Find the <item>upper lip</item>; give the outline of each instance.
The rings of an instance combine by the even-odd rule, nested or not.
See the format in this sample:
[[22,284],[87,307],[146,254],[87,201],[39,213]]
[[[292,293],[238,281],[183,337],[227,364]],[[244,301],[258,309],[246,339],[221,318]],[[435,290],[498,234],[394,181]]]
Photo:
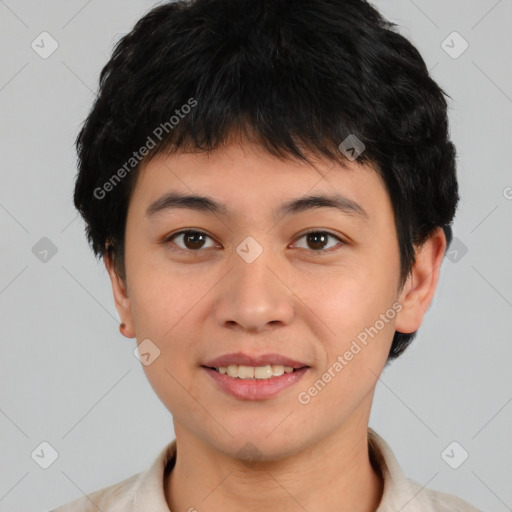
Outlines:
[[257,355],[250,355],[239,352],[235,353],[225,354],[204,363],[203,366],[213,368],[225,367],[232,365],[254,366],[254,367],[270,365],[273,364],[286,366],[294,368],[301,368],[308,365],[307,364],[287,357],[280,354],[272,353]]

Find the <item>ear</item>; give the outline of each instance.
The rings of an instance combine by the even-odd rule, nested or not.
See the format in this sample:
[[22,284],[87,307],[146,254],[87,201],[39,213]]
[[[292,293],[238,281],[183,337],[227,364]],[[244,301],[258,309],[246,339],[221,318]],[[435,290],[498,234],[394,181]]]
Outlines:
[[127,338],[133,338],[135,337],[129,299],[127,286],[125,282],[118,274],[115,268],[114,262],[111,251],[107,250],[104,252],[103,259],[111,281],[116,308],[121,320],[126,326],[123,333]]
[[396,331],[404,333],[411,333],[418,330],[422,322],[423,318],[431,303],[437,286],[442,262],[445,254],[447,243],[443,229],[439,227],[424,244],[416,249],[416,261],[398,299],[402,306],[402,310],[398,313],[395,327]]

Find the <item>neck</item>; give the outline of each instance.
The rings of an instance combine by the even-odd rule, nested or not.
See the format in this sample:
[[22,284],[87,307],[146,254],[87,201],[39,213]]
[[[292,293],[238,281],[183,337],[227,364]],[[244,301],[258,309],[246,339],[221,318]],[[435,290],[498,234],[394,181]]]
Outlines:
[[367,422],[361,421],[345,426],[319,442],[310,445],[290,456],[276,460],[257,461],[248,466],[242,461],[218,450],[184,429],[175,419],[175,428],[178,453],[175,466],[165,482],[165,495],[171,512],[206,509],[210,512],[228,512],[240,510],[242,504],[245,512],[254,512],[264,510],[279,510],[283,512],[295,512],[301,508],[310,512],[376,512],[383,492],[383,482],[379,472],[371,465],[367,436]]

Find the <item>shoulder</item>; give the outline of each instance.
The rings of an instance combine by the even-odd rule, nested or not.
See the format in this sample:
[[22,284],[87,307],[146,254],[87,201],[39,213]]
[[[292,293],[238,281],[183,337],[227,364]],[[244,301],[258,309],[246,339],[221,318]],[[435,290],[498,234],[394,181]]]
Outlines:
[[411,500],[409,509],[405,506],[403,512],[418,510],[425,512],[483,512],[467,502],[456,496],[431,489],[425,488],[415,481],[408,479],[409,485],[412,490],[415,494],[415,498]]
[[139,473],[113,485],[100,489],[65,504],[49,512],[96,512],[100,510],[103,512],[115,512],[125,510],[133,499],[136,486],[141,474]]
[[384,483],[383,495],[377,512],[395,512],[399,510],[403,512],[482,512],[457,496],[430,489],[405,476],[391,448],[372,428],[368,429],[369,452],[372,463],[382,476]]
[[98,490],[67,503],[49,512],[133,512],[141,510],[168,511],[163,486],[165,468],[172,468],[176,459],[176,439],[163,448],[152,464],[146,471],[138,473],[113,485]]

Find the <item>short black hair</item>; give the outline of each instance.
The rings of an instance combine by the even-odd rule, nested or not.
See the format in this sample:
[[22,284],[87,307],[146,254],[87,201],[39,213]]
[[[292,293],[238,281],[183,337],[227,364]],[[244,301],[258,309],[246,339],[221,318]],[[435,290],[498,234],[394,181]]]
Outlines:
[[[351,154],[340,150],[340,144],[352,135],[365,146],[355,163],[370,164],[383,179],[391,198],[399,244],[402,288],[415,262],[415,250],[442,226],[449,246],[452,237],[451,226],[459,199],[455,165],[456,151],[449,137],[446,94],[432,78],[418,50],[398,32],[396,24],[384,19],[374,6],[363,0],[182,0],[155,6],[115,46],[111,57],[100,73],[99,89],[95,102],[77,137],[78,171],[73,203],[85,220],[87,237],[97,258],[111,252],[119,275],[125,279],[124,240],[127,210],[141,161],[148,161],[159,153],[170,154],[177,151],[211,151],[228,142],[234,134],[258,143],[276,157],[310,161],[308,155],[315,155],[343,163]],[[388,362],[400,355],[417,334],[395,332]]]

